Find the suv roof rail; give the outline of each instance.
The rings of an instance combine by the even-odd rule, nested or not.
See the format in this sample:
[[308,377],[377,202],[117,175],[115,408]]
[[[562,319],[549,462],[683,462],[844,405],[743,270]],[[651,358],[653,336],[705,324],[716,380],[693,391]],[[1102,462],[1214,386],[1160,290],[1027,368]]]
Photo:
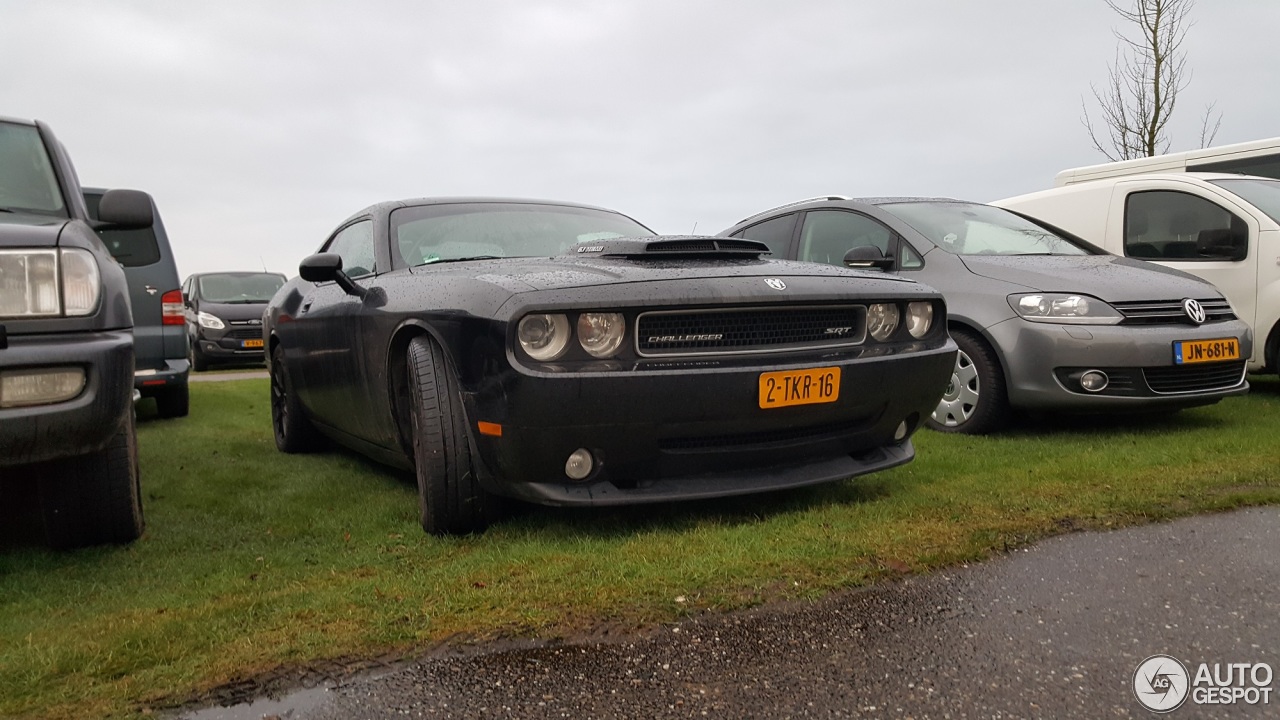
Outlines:
[[821,201],[847,201],[852,199],[851,197],[831,194],[833,195],[818,196],[795,201],[783,204],[751,215],[738,221],[737,224],[783,209],[812,202]]

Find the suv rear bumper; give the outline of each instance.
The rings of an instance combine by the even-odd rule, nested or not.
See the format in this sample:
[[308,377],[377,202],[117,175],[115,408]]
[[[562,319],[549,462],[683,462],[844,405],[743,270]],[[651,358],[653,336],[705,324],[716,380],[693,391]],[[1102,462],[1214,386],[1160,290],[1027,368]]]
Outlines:
[[58,335],[9,336],[9,346],[0,352],[0,370],[77,367],[85,371],[85,388],[71,400],[51,404],[0,409],[0,468],[82,455],[103,448],[132,412],[134,352],[132,332],[122,330]]
[[187,386],[190,368],[190,362],[185,358],[179,359],[165,359],[165,368],[155,368],[137,369],[134,374],[133,387],[139,391],[142,397],[151,397],[170,390]]

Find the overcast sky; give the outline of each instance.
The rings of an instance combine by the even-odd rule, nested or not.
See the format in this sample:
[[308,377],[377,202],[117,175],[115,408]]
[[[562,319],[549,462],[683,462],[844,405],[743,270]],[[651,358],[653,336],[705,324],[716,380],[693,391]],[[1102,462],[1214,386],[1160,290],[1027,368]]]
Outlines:
[[[85,185],[144,189],[156,197],[182,273],[267,267],[291,276],[342,219],[373,202],[410,197],[484,194],[580,201],[618,209],[663,233],[715,233],[755,211],[813,195],[936,195],[988,201],[1048,187],[1059,169],[1103,162],[1080,123],[1082,97],[1091,101],[1090,83],[1104,83],[1117,47],[1113,29],[1128,30],[1102,0],[720,1],[674,0],[315,2],[153,2],[0,0],[0,115],[45,120],[67,146]],[[1280,135],[1279,0],[1200,0],[1184,47],[1194,76],[1180,97],[1170,133],[1173,151],[1198,147],[1201,113],[1211,101],[1224,116],[1215,145]]]

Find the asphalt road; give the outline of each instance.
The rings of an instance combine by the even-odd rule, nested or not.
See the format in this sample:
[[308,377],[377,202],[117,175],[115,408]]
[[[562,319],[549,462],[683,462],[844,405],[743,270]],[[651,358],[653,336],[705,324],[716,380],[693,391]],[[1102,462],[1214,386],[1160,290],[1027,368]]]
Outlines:
[[[1052,539],[988,562],[838,595],[813,604],[791,604],[698,619],[660,628],[645,637],[602,643],[484,650],[425,659],[389,673],[246,708],[208,711],[188,716],[199,719],[280,717],[319,720],[407,717],[454,718],[731,718],[878,717],[911,718],[1155,717],[1136,700],[1132,687],[1139,662],[1158,653],[1180,659],[1194,680],[1199,664],[1263,663],[1280,672],[1280,603],[1274,591],[1280,584],[1280,509],[1273,506],[1106,533],[1079,533]],[[1172,718],[1280,716],[1280,697],[1267,704],[1197,705],[1193,694]],[[1280,678],[1272,678],[1266,687],[1280,689]]]

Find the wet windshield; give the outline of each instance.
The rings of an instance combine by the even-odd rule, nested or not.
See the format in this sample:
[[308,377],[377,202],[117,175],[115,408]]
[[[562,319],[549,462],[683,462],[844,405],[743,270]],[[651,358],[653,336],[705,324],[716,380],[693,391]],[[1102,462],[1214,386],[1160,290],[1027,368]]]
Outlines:
[[1247,201],[1265,213],[1273,220],[1280,224],[1280,181],[1249,178],[1217,180],[1208,181],[1242,197]]
[[33,126],[0,121],[0,211],[21,212],[67,216],[57,179],[37,128]]
[[621,237],[647,237],[655,235],[649,229],[625,216],[608,211],[569,206],[511,203],[453,203],[400,208],[391,213],[391,247],[408,266],[461,260],[500,257],[547,257],[559,254],[581,243]]
[[1089,249],[1004,209],[980,204],[956,202],[911,202],[885,204],[880,207],[902,219],[944,251],[958,255],[1085,255],[1094,254]]
[[206,275],[199,278],[199,294],[204,301],[217,303],[240,304],[265,303],[269,301],[285,282],[285,277],[271,273],[226,273]]

